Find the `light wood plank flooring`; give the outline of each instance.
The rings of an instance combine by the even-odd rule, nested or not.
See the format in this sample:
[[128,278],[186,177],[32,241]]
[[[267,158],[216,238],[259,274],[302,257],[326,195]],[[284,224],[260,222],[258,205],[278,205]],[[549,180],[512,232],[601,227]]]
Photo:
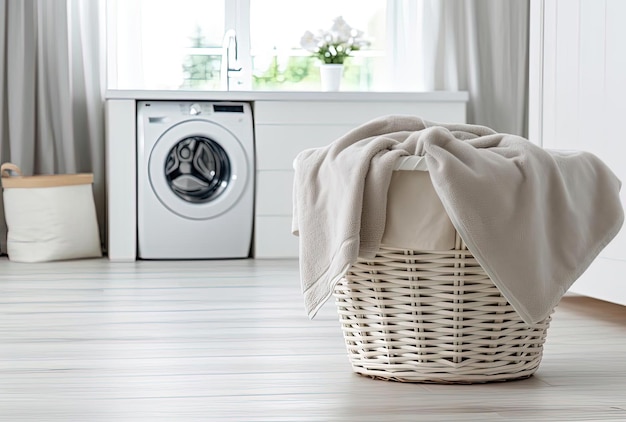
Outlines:
[[297,261],[251,260],[218,261],[109,263],[106,259],[36,264],[12,263],[0,257],[0,421],[443,421],[626,421],[626,308],[577,296],[565,296],[554,315],[542,363],[536,375],[523,381],[477,385],[424,385],[380,381],[353,374],[347,359],[333,302],[329,302],[313,321],[305,315],[298,278]]

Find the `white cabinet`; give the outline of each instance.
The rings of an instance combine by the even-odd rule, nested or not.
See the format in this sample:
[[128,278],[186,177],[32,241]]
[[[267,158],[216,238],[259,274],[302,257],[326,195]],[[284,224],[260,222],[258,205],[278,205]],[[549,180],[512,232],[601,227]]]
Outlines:
[[293,173],[293,161],[297,154],[304,149],[325,146],[357,126],[377,117],[392,114],[403,114],[416,115],[432,121],[464,123],[466,118],[466,97],[458,94],[454,100],[421,99],[360,101],[355,99],[326,101],[255,101],[254,107],[256,150],[256,199],[254,253],[255,258],[298,258],[298,239],[291,234]]
[[106,127],[105,125],[106,139],[105,152],[107,208],[106,231],[106,241],[108,257],[112,261],[134,261],[136,257],[137,229],[136,216],[137,205],[136,184],[136,111],[134,99],[110,99],[105,103]]
[[[626,2],[621,0],[534,0],[531,10],[531,34],[535,34],[537,42],[531,43],[531,63],[535,63],[530,73],[531,105],[531,139],[541,142],[545,148],[584,150],[596,154],[613,170],[622,181],[626,183],[626,145],[620,124],[626,113],[626,50],[623,43],[626,38]],[[626,228],[619,233],[587,271],[571,288],[572,292],[626,305]],[[626,189],[621,189],[622,204],[626,204]]]

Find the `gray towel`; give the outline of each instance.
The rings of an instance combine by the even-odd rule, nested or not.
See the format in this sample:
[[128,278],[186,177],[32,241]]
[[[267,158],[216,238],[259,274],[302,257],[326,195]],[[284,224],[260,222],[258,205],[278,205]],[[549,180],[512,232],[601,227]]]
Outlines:
[[425,156],[432,182],[454,226],[482,267],[525,322],[534,323],[547,317],[561,297],[619,231],[624,217],[619,195],[621,183],[601,160],[588,152],[565,152],[545,150],[518,136],[497,133],[483,126],[459,124],[440,124],[409,116],[384,116],[360,126],[326,147],[302,151],[295,160],[293,233],[300,237],[300,272],[306,310],[311,319],[331,294],[336,284],[358,257],[372,257],[378,249],[384,231],[387,193],[394,164],[399,157],[407,155]]

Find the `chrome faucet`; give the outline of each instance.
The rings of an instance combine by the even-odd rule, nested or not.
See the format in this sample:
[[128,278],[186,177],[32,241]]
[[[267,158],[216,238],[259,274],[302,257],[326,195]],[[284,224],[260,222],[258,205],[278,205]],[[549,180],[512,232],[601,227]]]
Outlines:
[[221,72],[221,85],[224,90],[230,90],[230,83],[231,73],[236,72],[240,72],[242,68],[239,63],[238,58],[237,39],[235,30],[230,29],[226,31],[223,40],[222,49]]

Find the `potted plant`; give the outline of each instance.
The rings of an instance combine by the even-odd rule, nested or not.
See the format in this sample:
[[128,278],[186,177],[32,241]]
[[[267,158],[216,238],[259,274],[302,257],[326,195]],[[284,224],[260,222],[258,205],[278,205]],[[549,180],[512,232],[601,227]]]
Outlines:
[[317,34],[314,34],[310,31],[306,31],[301,39],[301,46],[308,51],[321,62],[320,67],[322,86],[323,91],[338,91],[343,70],[343,65],[346,58],[351,57],[352,52],[356,51],[369,44],[363,37],[363,31],[357,30],[348,25],[341,15],[340,16],[334,19],[332,27],[328,30],[319,30]]

